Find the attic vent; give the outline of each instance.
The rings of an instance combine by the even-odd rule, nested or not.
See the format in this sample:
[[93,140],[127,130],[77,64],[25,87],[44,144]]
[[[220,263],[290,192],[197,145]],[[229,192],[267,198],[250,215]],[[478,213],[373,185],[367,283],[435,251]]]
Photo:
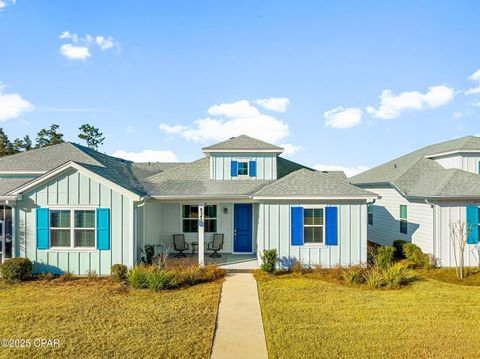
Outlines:
[[230,140],[234,139],[236,137],[231,137]]
[[322,173],[328,173],[328,171],[322,171]]
[[397,169],[397,164],[396,163],[393,165],[395,169],[396,167]]

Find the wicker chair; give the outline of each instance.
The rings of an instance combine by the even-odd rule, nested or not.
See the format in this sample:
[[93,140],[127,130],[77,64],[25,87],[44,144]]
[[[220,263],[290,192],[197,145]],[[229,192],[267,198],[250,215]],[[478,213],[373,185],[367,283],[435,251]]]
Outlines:
[[173,238],[174,249],[178,252],[175,256],[177,258],[182,257],[186,257],[186,256],[183,252],[189,249],[189,247],[188,243],[186,243],[184,234],[175,234],[174,233]]
[[209,255],[213,258],[218,258],[222,256],[217,252],[223,249],[224,239],[224,234],[215,234],[214,233],[212,242],[208,243],[207,248],[207,250],[213,251],[213,253]]

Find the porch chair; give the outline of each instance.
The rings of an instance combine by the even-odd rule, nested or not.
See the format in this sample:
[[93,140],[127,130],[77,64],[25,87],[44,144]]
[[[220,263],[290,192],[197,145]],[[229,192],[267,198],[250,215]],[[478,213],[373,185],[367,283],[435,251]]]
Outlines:
[[173,235],[174,249],[178,252],[175,256],[176,258],[185,257],[187,257],[186,256],[183,252],[189,249],[189,245],[185,242],[185,238],[184,234],[175,234]]
[[217,252],[223,249],[224,239],[224,234],[215,234],[214,233],[212,242],[208,243],[207,248],[207,250],[213,251],[213,253],[209,255],[213,258],[218,258],[222,256]]

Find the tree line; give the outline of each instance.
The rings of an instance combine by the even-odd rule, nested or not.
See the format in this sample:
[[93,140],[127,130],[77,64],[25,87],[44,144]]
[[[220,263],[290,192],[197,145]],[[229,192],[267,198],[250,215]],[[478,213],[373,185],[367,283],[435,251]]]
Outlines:
[[[65,142],[63,138],[65,136],[59,130],[60,125],[53,124],[48,128],[43,128],[38,132],[34,143],[28,134],[21,138],[16,138],[12,141],[10,141],[9,137],[1,127],[0,130],[0,157],[50,146]],[[97,150],[102,145],[105,138],[98,128],[88,124],[84,124],[79,127],[79,131],[78,138],[84,141],[88,147]]]

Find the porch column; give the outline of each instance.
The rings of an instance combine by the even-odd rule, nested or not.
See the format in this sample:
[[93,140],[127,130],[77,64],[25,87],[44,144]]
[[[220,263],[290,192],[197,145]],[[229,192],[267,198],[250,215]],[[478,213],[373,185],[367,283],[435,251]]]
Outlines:
[[204,267],[205,264],[204,259],[204,203],[202,203],[198,205],[198,262],[200,267]]

